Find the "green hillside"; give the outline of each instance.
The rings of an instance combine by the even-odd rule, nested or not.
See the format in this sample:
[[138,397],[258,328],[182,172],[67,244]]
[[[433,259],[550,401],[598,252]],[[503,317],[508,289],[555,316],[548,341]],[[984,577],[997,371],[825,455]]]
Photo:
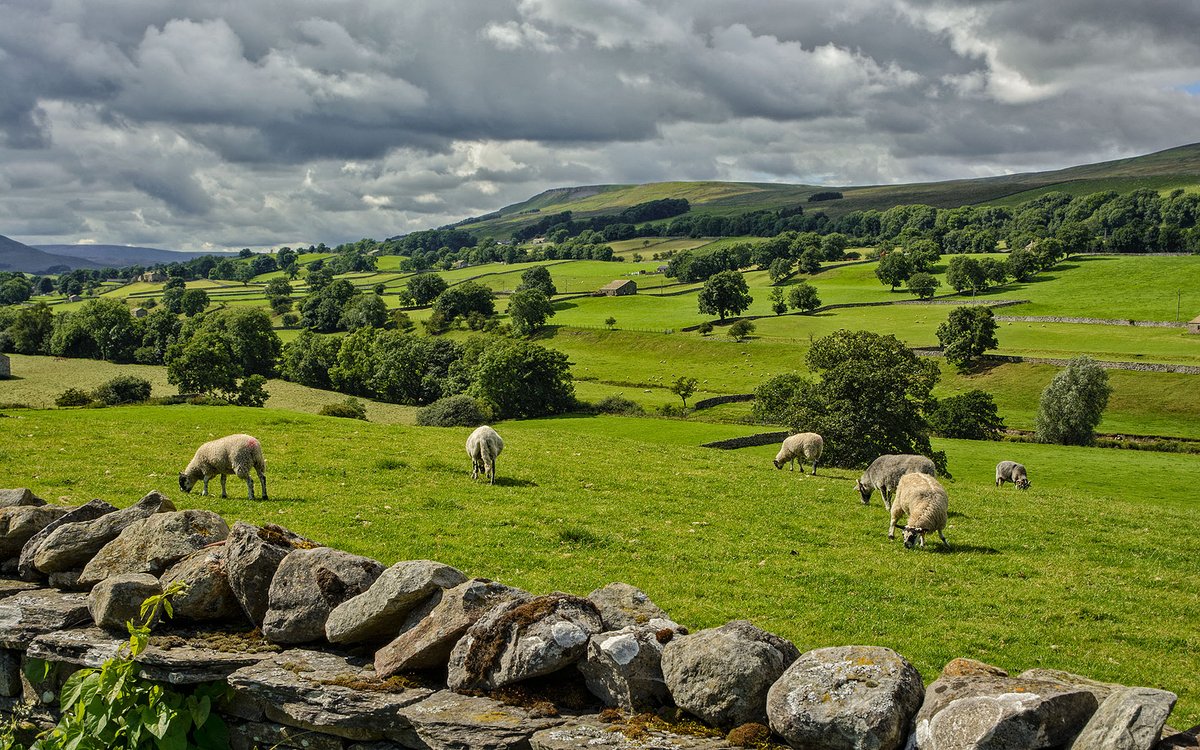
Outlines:
[[[823,211],[832,218],[855,210],[884,209],[903,204],[925,204],[943,208],[981,204],[1015,205],[1053,190],[1079,195],[1108,190],[1127,192],[1144,187],[1166,192],[1178,188],[1200,191],[1200,144],[1191,144],[1147,155],[1050,171],[926,183],[843,187],[735,182],[667,182],[636,185],[602,185],[552,189],[486,216],[465,222],[459,226],[481,236],[505,237],[517,229],[534,223],[547,214],[571,210],[578,218],[609,214],[640,203],[666,198],[687,198],[694,213],[725,215],[803,205],[806,211]],[[840,191],[844,198],[809,203],[808,198],[817,192]]]

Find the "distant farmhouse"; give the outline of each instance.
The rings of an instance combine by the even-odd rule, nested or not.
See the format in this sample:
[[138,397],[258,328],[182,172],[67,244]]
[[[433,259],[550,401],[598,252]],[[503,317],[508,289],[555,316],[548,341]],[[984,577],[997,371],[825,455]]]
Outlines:
[[147,283],[164,283],[169,279],[165,272],[155,270],[145,272],[139,277],[139,281]]
[[1196,317],[1187,323],[1187,332],[1191,334],[1200,334],[1200,316]]
[[598,292],[598,296],[625,296],[637,294],[637,285],[633,280],[625,279],[623,280],[615,280],[600,288]]
[[141,307],[137,307],[132,310],[132,316],[138,319],[147,317],[149,313],[145,308]]

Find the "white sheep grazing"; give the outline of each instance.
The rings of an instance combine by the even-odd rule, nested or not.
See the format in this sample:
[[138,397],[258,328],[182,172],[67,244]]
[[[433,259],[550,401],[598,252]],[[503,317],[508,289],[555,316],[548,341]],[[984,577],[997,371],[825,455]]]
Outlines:
[[191,461],[183,472],[179,474],[179,486],[185,493],[189,493],[198,481],[203,481],[203,495],[208,496],[208,481],[219,474],[221,482],[221,497],[226,498],[226,477],[232,473],[247,482],[249,500],[254,501],[254,485],[251,471],[256,472],[261,484],[263,501],[268,499],[265,475],[265,463],[260,442],[254,437],[244,434],[235,434],[204,443],[199,447]]
[[1026,468],[1021,464],[1010,461],[1002,461],[996,465],[995,483],[998,488],[1006,481],[1014,483],[1017,488],[1023,490],[1027,489],[1032,485],[1027,476]]
[[504,442],[494,429],[486,425],[478,428],[469,436],[466,442],[466,452],[471,457],[473,464],[472,479],[477,479],[481,471],[485,473],[491,485],[495,483],[495,461],[504,448]]
[[886,454],[875,459],[855,484],[855,489],[859,492],[862,503],[868,505],[872,493],[877,489],[880,491],[886,509],[891,509],[891,497],[901,477],[909,473],[922,473],[933,477],[936,473],[935,463],[927,457],[914,454]]
[[776,469],[781,469],[785,463],[791,462],[791,470],[794,471],[796,460],[799,459],[801,472],[804,472],[803,466],[805,459],[812,462],[812,475],[816,474],[817,463],[823,453],[823,439],[818,433],[806,432],[789,436],[783,441],[782,446],[773,462]]
[[904,532],[904,546],[910,548],[916,544],[923,547],[926,533],[936,531],[945,547],[949,547],[943,532],[947,522],[948,510],[948,493],[936,478],[922,473],[910,473],[902,476],[898,483],[892,505],[888,538],[893,540],[900,516],[908,515],[906,525],[900,527]]

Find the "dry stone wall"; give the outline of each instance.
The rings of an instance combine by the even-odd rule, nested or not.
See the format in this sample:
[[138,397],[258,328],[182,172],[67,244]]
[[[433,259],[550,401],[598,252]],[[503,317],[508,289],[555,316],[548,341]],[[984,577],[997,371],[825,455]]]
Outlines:
[[[230,747],[326,750],[636,750],[719,750],[733,746],[847,749],[1122,748],[1146,750],[1198,747],[1195,734],[1165,728],[1177,696],[1162,689],[1106,684],[1062,672],[1038,670],[1015,676],[980,662],[957,658],[926,688],[918,671],[900,653],[875,645],[852,645],[801,652],[791,642],[743,620],[691,633],[632,584],[612,583],[583,597],[560,593],[539,596],[423,559],[388,566],[319,544],[277,526],[227,522],[206,511],[179,511],[155,491],[123,510],[95,502],[82,509],[53,508],[27,490],[0,490],[0,564],[10,577],[0,577],[0,715],[19,711],[45,727],[54,722],[62,683],[74,670],[97,667],[118,653],[128,636],[123,625],[145,596],[160,592],[172,579],[190,582],[177,610],[188,614],[158,625],[148,647],[135,661],[141,676],[184,692],[201,683],[224,682],[230,696],[215,708],[230,728]],[[33,658],[52,664],[44,680],[34,685],[22,668]]]

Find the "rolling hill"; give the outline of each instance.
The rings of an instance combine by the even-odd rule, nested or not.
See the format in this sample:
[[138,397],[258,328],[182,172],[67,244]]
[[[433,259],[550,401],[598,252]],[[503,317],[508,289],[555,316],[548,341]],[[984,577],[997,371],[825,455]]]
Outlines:
[[[637,185],[601,185],[555,188],[487,215],[467,220],[455,225],[480,236],[503,237],[524,226],[533,224],[546,214],[570,210],[579,218],[615,213],[632,205],[662,198],[687,198],[694,213],[724,215],[802,205],[806,211],[821,211],[833,217],[858,210],[882,210],[902,204],[926,204],[941,208],[981,204],[1016,205],[1049,191],[1061,191],[1076,195],[1108,190],[1127,192],[1143,187],[1163,191],[1179,188],[1200,190],[1200,142],[1142,156],[1048,171],[927,183],[844,187],[734,182],[668,182]],[[809,203],[810,196],[833,189],[842,193],[843,198]]]
[[64,268],[68,270],[78,268],[100,268],[104,265],[81,257],[49,253],[0,235],[0,271],[19,271],[29,273],[61,272]]
[[177,251],[155,248],[119,245],[81,244],[79,245],[49,245],[37,246],[37,249],[57,255],[67,255],[85,259],[104,266],[120,267],[138,264],[146,266],[188,260],[205,255],[237,255],[229,251],[199,252]]

